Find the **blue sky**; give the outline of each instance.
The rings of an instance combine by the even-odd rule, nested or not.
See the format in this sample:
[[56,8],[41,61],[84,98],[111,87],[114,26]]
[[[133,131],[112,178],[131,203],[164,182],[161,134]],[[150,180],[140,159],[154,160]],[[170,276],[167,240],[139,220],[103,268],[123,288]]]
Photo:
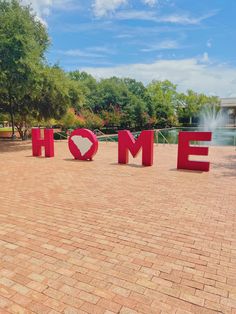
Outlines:
[[24,4],[31,2],[39,18],[47,25],[52,43],[47,55],[50,63],[58,63],[66,70],[86,70],[98,78],[116,75],[133,77],[147,84],[153,79],[168,79],[177,84],[179,89],[184,91],[190,88],[200,92],[217,95],[224,97],[236,96],[236,21],[235,17],[236,7],[236,0],[111,0],[34,0],[23,0]]

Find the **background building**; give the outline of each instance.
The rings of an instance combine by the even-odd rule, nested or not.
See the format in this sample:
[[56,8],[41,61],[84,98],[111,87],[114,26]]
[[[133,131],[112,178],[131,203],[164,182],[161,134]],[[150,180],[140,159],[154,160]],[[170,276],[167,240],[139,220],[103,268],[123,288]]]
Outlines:
[[236,98],[222,98],[221,101],[221,106],[224,112],[226,113],[227,117],[227,125],[234,126],[236,126]]

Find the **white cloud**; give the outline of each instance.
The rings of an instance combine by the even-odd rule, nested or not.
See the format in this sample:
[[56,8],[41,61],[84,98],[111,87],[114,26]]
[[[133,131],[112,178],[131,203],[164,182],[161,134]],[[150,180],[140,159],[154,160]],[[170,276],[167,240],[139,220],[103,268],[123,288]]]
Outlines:
[[157,4],[158,1],[156,0],[143,0],[144,3],[150,6],[155,6],[153,5]]
[[115,18],[121,20],[135,20],[152,21],[158,23],[167,23],[171,24],[188,25],[197,25],[201,23],[203,21],[217,14],[217,12],[215,11],[201,16],[195,17],[189,15],[177,14],[168,15],[164,16],[158,15],[153,11],[147,10],[123,10],[121,11],[116,13],[114,17]]
[[203,21],[207,19],[216,15],[218,13],[215,11],[209,13],[198,17],[194,17],[187,15],[176,14],[172,15],[164,16],[159,17],[158,20],[159,22],[163,22],[175,24],[190,25],[195,25],[199,24]]
[[202,62],[207,63],[210,61],[209,58],[209,56],[207,52],[204,52],[202,59]]
[[153,79],[160,80],[168,79],[178,85],[180,91],[185,91],[188,89],[192,89],[198,92],[203,92],[212,95],[217,95],[223,97],[227,97],[236,96],[235,81],[236,83],[236,68],[232,68],[225,64],[213,64],[209,62],[209,58],[206,54],[200,57],[178,60],[158,60],[153,63],[147,64],[132,64],[113,67],[100,67],[95,68],[89,67],[82,69],[90,73],[98,78],[115,76],[122,77],[131,77],[141,81],[147,84]]
[[136,20],[153,21],[155,22],[158,21],[158,20],[154,12],[153,11],[131,10],[124,10],[120,12],[118,12],[116,13],[115,18],[121,20],[132,20],[130,19]]
[[92,6],[95,16],[100,17],[106,16],[108,13],[112,13],[122,5],[126,4],[127,2],[127,0],[95,0]]
[[[129,0],[93,0],[93,4],[92,4],[94,15],[97,17],[103,17],[110,13],[113,13],[119,8],[123,5],[125,5],[131,3],[131,1]],[[162,2],[165,0],[141,0],[142,3],[151,7],[152,7],[160,2]]]
[[22,0],[22,4],[25,5],[31,5],[38,18],[44,23],[46,23],[45,18],[50,15],[52,10],[54,9],[65,10],[74,10],[80,8],[80,4],[75,0]]
[[174,15],[163,16],[159,18],[160,23],[161,22],[177,24],[181,24],[185,25],[192,24],[198,24],[201,20],[201,18],[197,18],[186,16],[188,15],[172,14]]
[[210,48],[212,47],[212,41],[209,39],[206,44],[207,47]]
[[111,55],[116,54],[116,50],[111,46],[110,47],[106,46],[94,46],[90,47],[87,47],[83,49],[79,49],[59,50],[53,51],[59,55],[62,55],[73,58],[77,58],[79,57],[85,59],[90,58],[103,58],[109,56],[107,55]]
[[75,57],[92,58],[99,58],[104,57],[104,55],[97,53],[96,53],[85,51],[78,49],[70,49],[72,50],[62,51],[58,51],[58,53],[62,54],[69,57]]
[[179,49],[180,47],[179,43],[175,40],[163,40],[165,41],[160,41],[159,43],[151,45],[145,48],[141,49],[141,51],[145,52],[149,52],[161,50],[170,49]]

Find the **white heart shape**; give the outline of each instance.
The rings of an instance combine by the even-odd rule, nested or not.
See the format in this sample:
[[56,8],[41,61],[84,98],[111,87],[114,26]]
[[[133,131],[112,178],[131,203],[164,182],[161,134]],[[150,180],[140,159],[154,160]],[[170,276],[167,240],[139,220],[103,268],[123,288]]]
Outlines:
[[81,136],[76,135],[71,138],[71,139],[77,147],[81,153],[82,156],[84,156],[89,150],[92,146],[93,144],[86,136],[85,138]]

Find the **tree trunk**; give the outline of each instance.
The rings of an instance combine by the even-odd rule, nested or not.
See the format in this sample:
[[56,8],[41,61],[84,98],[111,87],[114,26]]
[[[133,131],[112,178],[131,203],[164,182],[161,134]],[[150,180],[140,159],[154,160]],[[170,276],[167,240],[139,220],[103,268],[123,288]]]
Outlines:
[[10,110],[11,121],[12,127],[12,140],[16,139],[15,138],[15,128],[14,113],[14,109],[12,99],[11,92],[9,92],[9,96]]
[[21,124],[17,124],[16,122],[16,127],[21,139],[23,140],[24,136],[23,128]]
[[24,122],[18,122],[20,123],[16,123],[16,127],[20,136],[20,137],[22,141],[27,140],[28,136],[29,126],[26,126],[28,125]]

